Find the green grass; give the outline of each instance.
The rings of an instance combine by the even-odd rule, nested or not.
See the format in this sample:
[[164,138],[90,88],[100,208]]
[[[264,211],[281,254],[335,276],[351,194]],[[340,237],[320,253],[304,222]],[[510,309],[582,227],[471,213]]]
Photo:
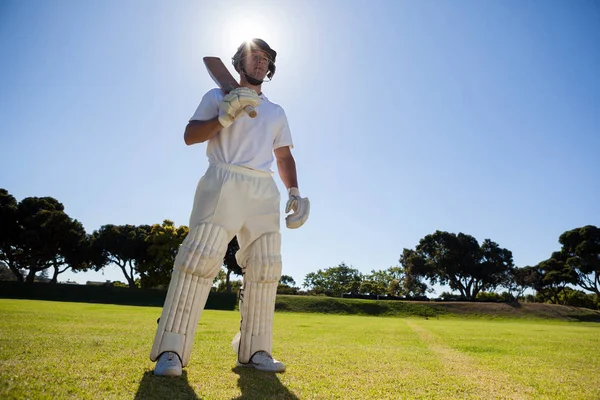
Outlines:
[[336,298],[321,296],[308,296],[278,295],[276,301],[276,311],[287,312],[382,316],[444,318],[450,317],[496,319],[557,319],[565,321],[577,321],[600,322],[600,311],[561,305],[537,303],[502,303],[454,301],[443,302],[421,301],[381,301],[361,299]]
[[200,323],[190,364],[181,379],[152,376],[153,365],[148,356],[161,308],[1,299],[0,304],[0,399],[7,399],[398,399],[600,399],[600,324],[588,322],[568,322],[543,320],[389,317],[288,313],[275,313],[274,355],[287,364],[288,369],[284,375],[234,368],[235,358],[229,342],[239,327],[239,314],[235,311],[205,311]]
[[435,303],[423,302],[391,301],[382,301],[355,299],[336,298],[321,296],[306,296],[278,295],[276,301],[276,311],[287,311],[305,313],[320,313],[352,315],[393,316],[409,317],[412,316],[420,316],[435,317],[446,314],[446,310]]

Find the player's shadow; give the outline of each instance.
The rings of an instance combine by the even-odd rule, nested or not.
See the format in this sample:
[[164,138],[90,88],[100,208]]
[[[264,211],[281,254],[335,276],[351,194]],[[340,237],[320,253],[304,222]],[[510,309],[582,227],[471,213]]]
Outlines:
[[178,377],[167,377],[155,376],[152,371],[145,372],[141,380],[136,394],[134,400],[170,399],[193,400],[199,400],[200,398],[189,384],[186,371],[184,369],[182,376]]
[[241,391],[241,395],[231,400],[249,400],[266,399],[299,400],[299,398],[282,384],[276,373],[272,373],[260,371],[254,369],[241,367],[232,368],[233,372],[239,375],[238,382],[238,386]]

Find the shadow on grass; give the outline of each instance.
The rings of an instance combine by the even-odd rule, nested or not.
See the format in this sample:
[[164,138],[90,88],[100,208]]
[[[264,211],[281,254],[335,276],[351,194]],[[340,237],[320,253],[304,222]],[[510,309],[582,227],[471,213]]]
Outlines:
[[186,371],[184,369],[182,376],[178,377],[166,377],[154,376],[153,371],[149,371],[145,372],[142,378],[137,392],[134,398],[136,400],[161,399],[167,399],[198,400],[200,399],[189,384]]
[[600,315],[593,315],[589,314],[591,315],[583,315],[571,317],[575,320],[581,322],[600,322]]
[[283,385],[275,373],[264,372],[249,368],[237,367],[232,369],[233,372],[239,375],[238,382],[238,386],[241,391],[241,395],[231,400],[248,400],[265,399],[298,400],[298,397]]

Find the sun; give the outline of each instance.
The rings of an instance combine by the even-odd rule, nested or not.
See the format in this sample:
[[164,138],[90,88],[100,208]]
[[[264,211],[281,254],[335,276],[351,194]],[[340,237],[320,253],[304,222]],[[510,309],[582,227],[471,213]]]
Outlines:
[[262,15],[244,15],[243,17],[237,18],[231,20],[227,31],[228,37],[227,41],[230,48],[237,48],[242,43],[254,38],[260,38],[269,43],[269,39],[272,38],[272,29],[269,28],[269,24]]

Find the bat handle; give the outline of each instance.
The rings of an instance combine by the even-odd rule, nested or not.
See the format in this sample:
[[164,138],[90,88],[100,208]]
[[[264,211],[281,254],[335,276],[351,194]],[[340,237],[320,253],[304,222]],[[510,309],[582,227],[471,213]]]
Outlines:
[[252,106],[248,105],[244,107],[244,109],[247,114],[250,118],[255,118],[257,115],[257,111]]

